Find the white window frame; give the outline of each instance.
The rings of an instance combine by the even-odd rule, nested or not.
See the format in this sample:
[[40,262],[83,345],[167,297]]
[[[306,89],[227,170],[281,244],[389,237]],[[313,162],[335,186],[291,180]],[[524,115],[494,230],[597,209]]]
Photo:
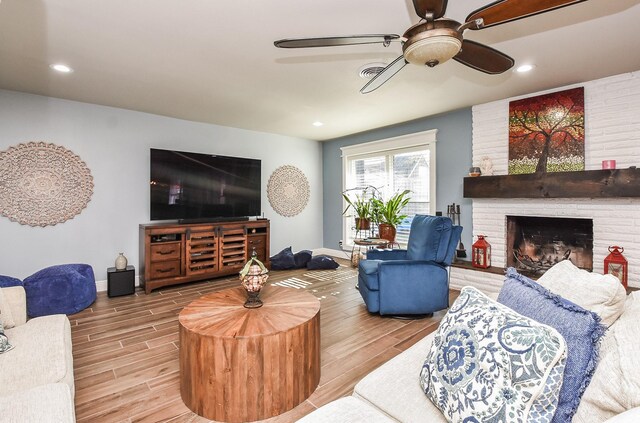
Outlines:
[[[395,151],[406,151],[422,149],[426,149],[430,151],[430,183],[429,214],[434,215],[436,208],[436,141],[437,129],[425,131],[377,141],[342,147],[342,192],[351,187],[346,187],[346,183],[348,168],[348,164],[350,160],[375,155],[380,155],[380,153],[389,154]],[[352,225],[348,223],[348,216],[343,216],[342,223],[342,231],[343,249],[351,249],[353,245],[345,245],[348,238],[348,232]],[[342,211],[347,205],[343,198],[342,203]]]

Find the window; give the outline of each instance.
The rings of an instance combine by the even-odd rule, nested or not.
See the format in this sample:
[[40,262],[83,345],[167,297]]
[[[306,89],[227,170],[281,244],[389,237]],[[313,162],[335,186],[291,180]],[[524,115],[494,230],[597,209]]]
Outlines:
[[[409,215],[397,229],[396,241],[402,245],[406,245],[412,218],[417,214],[435,214],[435,130],[415,134],[342,148],[343,164],[343,190],[356,189],[371,186],[376,188],[385,200],[395,193],[407,189],[411,191],[411,200],[402,213]],[[348,212],[343,221],[343,238],[345,246],[352,246],[354,237],[371,236],[371,233],[357,233],[353,216]],[[366,190],[367,195],[372,195],[371,190]]]

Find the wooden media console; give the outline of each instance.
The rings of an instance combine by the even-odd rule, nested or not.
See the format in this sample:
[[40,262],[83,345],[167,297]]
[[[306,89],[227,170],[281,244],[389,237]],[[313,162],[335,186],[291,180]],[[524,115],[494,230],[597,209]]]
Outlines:
[[266,219],[224,222],[188,224],[170,223],[141,224],[139,230],[140,252],[140,284],[148,295],[155,288],[201,280],[238,273],[255,250],[259,260],[269,267],[270,222]]

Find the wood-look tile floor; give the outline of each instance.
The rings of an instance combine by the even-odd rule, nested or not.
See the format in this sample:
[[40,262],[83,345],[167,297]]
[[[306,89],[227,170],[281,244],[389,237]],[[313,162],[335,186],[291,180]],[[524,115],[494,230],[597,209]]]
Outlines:
[[[141,290],[130,296],[109,299],[104,292],[99,293],[96,302],[89,308],[71,317],[76,394],[75,399],[77,422],[209,422],[190,411],[182,402],[179,391],[178,336],[178,315],[184,306],[206,293],[238,286],[236,276],[203,282],[187,284],[155,291],[148,296]],[[269,282],[297,289],[306,289],[321,300],[321,379],[318,388],[307,400],[289,412],[265,421],[272,422],[292,422],[333,400],[350,394],[355,384],[365,375],[436,329],[444,312],[435,313],[434,317],[418,320],[405,320],[369,314],[355,286],[357,274],[344,260],[340,269],[327,271],[271,271]],[[459,292],[451,291],[452,300]]]

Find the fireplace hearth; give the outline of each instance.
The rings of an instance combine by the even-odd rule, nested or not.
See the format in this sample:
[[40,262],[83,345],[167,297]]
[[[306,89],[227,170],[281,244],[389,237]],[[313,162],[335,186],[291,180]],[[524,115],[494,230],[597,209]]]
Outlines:
[[555,264],[568,258],[578,267],[589,271],[593,271],[593,220],[580,218],[537,217],[533,216],[506,216],[507,222],[507,238],[506,242],[507,266],[514,267],[522,273],[539,276]]

